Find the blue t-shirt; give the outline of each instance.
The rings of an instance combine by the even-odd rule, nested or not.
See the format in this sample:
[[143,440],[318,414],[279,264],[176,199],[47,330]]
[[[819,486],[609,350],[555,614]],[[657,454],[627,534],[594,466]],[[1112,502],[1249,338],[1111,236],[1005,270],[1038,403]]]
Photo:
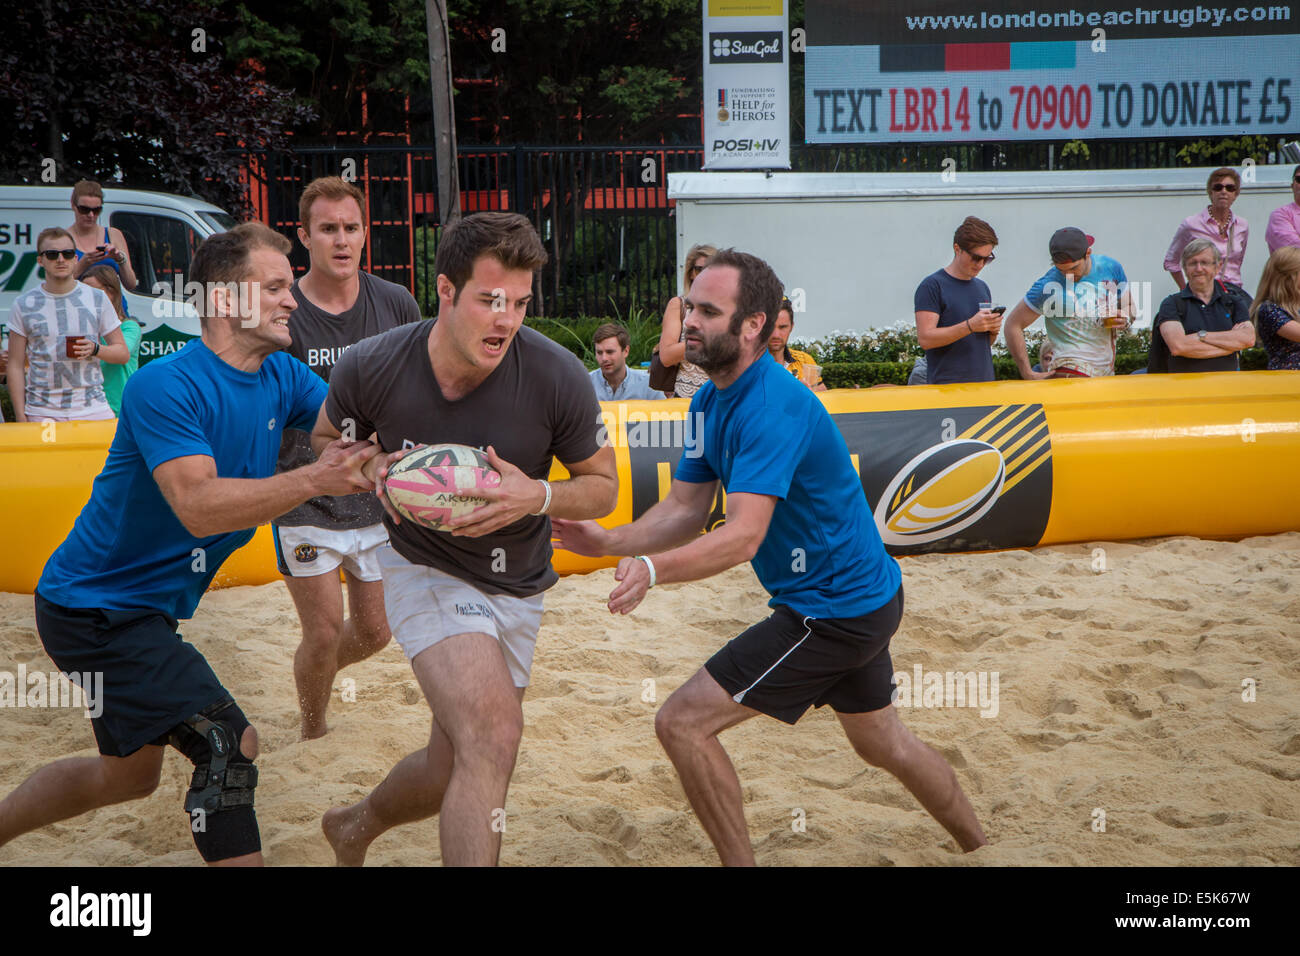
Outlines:
[[876,611],[894,596],[901,583],[901,569],[884,547],[841,433],[817,396],[766,353],[724,391],[707,382],[692,398],[688,423],[703,422],[702,455],[681,457],[674,476],[679,480],[702,484],[720,479],[728,494],[749,493],[778,497],[767,534],[752,563],[760,582],[771,595],[770,606],[787,605],[799,614],[816,618],[853,618]]
[[1104,314],[1103,304],[1111,297],[1118,299],[1128,288],[1126,274],[1120,263],[1110,257],[1093,253],[1090,272],[1079,281],[1069,278],[1053,265],[1025,294],[1025,302],[1044,317],[1047,336],[1053,346],[1052,369],[1069,366],[1090,376],[1112,375],[1114,366],[1114,347],[1112,330],[1104,328],[1100,316]]
[[[979,311],[979,303],[992,301],[988,286],[978,278],[966,280],[956,278],[941,269],[922,280],[914,294],[914,310],[938,313],[939,328],[961,325]],[[925,350],[928,373],[927,384],[934,384],[993,381],[995,377],[991,352],[991,336],[986,333],[974,333],[965,336],[946,346]]]
[[48,560],[36,589],[49,601],[71,608],[153,609],[179,620],[191,617],[201,597],[225,559],[253,537],[251,529],[198,538],[191,535],[170,508],[151,472],[160,464],[179,457],[201,455],[212,457],[221,478],[264,479],[275,473],[283,428],[312,429],[328,386],[303,363],[283,352],[270,354],[255,373],[238,370],[218,358],[197,338],[180,350],[143,367],[128,380],[123,395],[121,415],[104,469],[94,481],[91,496],[68,537]]

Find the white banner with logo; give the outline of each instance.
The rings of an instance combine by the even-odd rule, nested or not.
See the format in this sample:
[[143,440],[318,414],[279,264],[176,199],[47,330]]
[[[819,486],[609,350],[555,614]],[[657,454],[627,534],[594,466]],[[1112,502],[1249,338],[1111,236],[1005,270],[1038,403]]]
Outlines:
[[703,25],[704,53],[704,140],[706,169],[754,169],[789,168],[789,60],[786,0],[705,0]]

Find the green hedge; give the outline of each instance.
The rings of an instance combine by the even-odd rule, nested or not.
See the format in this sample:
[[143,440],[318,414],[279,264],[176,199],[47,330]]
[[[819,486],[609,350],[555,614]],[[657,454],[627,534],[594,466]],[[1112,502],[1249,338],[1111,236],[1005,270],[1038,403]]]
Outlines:
[[[829,388],[868,387],[879,384],[906,384],[914,363],[908,362],[835,362],[822,366],[823,380]],[[1127,352],[1118,354],[1116,360],[1116,374],[1125,375],[1147,367],[1148,357],[1146,353]],[[1241,352],[1241,370],[1246,371],[1267,370],[1267,353],[1261,348],[1252,348]],[[1020,380],[1014,360],[1007,356],[993,356],[995,380]]]

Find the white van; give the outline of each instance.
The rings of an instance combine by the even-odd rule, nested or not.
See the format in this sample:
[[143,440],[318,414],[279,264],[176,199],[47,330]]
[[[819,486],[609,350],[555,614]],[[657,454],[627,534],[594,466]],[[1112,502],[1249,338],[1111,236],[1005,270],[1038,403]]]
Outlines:
[[[232,228],[237,222],[221,208],[202,201],[164,193],[104,187],[104,210],[98,224],[121,229],[138,282],[136,290],[125,294],[128,312],[143,325],[139,364],[175,350],[200,332],[197,314],[183,294],[193,252],[205,237]],[[0,324],[7,318],[17,296],[40,283],[35,239],[43,229],[55,226],[69,228],[74,220],[70,186],[0,186]]]

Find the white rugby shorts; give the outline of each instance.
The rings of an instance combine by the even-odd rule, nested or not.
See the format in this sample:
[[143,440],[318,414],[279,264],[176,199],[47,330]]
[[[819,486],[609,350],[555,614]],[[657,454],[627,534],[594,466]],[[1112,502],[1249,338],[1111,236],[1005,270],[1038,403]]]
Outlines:
[[378,562],[383,574],[385,603],[390,630],[409,660],[448,637],[470,632],[484,633],[496,638],[516,687],[527,687],[543,610],[542,594],[521,598],[508,595],[483,593],[470,583],[431,567],[410,562],[387,545],[379,549]]
[[296,578],[309,577],[337,571],[340,565],[361,581],[372,582],[381,580],[382,576],[377,559],[377,551],[388,543],[388,534],[383,524],[379,523],[365,528],[345,530],[300,526],[293,527],[273,526],[272,530],[280,574]]

